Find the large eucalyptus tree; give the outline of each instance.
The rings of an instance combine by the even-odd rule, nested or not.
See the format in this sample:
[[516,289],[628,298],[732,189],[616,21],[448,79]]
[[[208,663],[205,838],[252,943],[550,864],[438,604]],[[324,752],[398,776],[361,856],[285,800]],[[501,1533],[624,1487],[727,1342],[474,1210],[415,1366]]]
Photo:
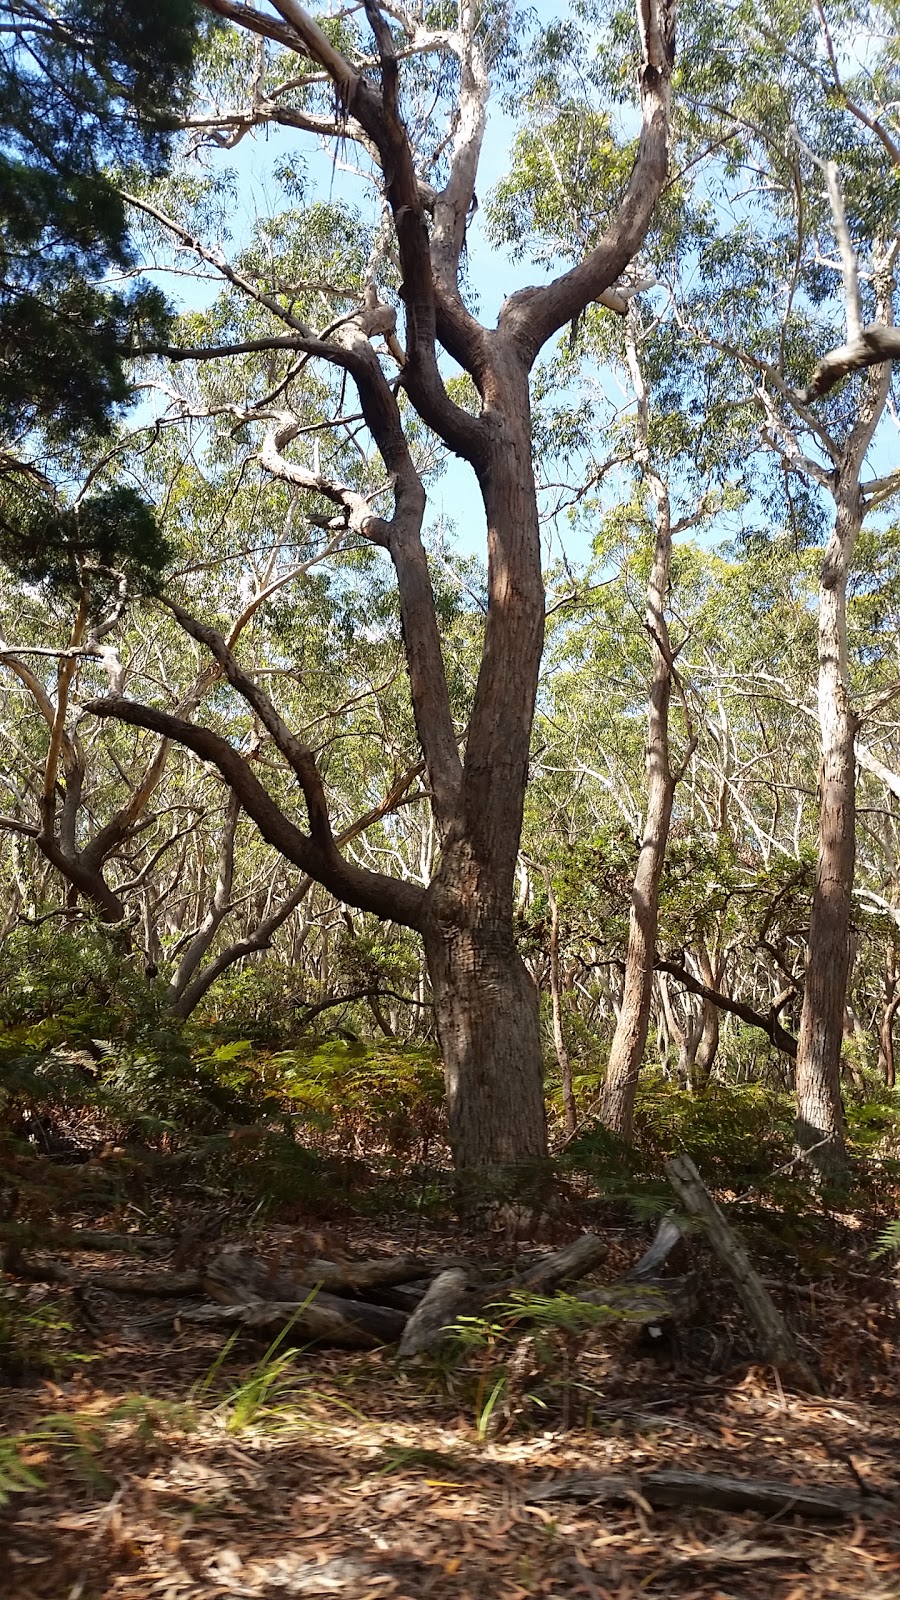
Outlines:
[[[371,46],[350,15],[317,17],[292,0],[259,11],[236,0],[203,0],[241,40],[248,33],[261,43],[244,105],[200,108],[193,120],[224,140],[272,123],[331,141],[337,162],[350,144],[383,209],[369,266],[356,292],[342,292],[322,327],[297,312],[310,285],[291,285],[266,266],[242,270],[146,194],[134,200],[179,249],[209,264],[246,306],[253,334],[161,350],[171,361],[220,362],[232,356],[268,356],[269,378],[237,412],[242,423],[263,428],[257,457],[265,468],[317,501],[330,503],[335,524],[387,552],[395,570],[412,703],[441,849],[426,887],[362,867],[340,851],[315,751],[292,733],[274,702],[217,630],[173,597],[169,602],[182,627],[208,650],[223,677],[246,702],[300,786],[308,820],[300,827],[264,786],[244,756],[220,734],[161,708],[114,695],[93,703],[93,712],[157,730],[215,764],[270,844],[346,903],[418,930],[423,938],[445,1067],[454,1158],[462,1169],[513,1164],[543,1155],[546,1143],[537,994],[514,944],[513,894],[544,626],[540,531],[533,465],[529,376],[542,346],[612,288],[641,245],[667,174],[674,10],[667,0],[640,0],[638,10],[640,134],[631,169],[601,237],[574,267],[506,299],[494,328],[475,317],[465,288],[466,242],[485,130],[492,48],[516,26],[513,19],[461,2],[450,30],[400,6],[365,2]],[[481,665],[466,727],[454,721],[432,584],[422,538],[427,499],[412,442],[423,426],[474,469],[484,506],[488,543],[487,599]],[[294,446],[303,424],[292,409],[292,389],[310,363],[350,380],[381,463],[378,479],[333,470]],[[454,362],[469,376],[478,400],[464,405],[447,375]]]

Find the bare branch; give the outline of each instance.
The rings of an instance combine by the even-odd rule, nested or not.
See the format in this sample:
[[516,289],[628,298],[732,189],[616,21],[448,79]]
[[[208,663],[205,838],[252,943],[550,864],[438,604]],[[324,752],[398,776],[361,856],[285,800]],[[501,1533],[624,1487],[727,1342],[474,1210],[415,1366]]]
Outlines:
[[339,900],[410,927],[418,927],[425,894],[419,886],[364,869],[342,858],[330,833],[328,842],[306,835],[289,819],[259,782],[247,760],[219,735],[159,709],[116,697],[89,702],[84,711],[150,729],[188,748],[219,770],[266,841],[295,865],[322,884]]
[[629,182],[614,219],[600,243],[586,259],[548,285],[519,291],[507,300],[501,312],[500,327],[510,329],[532,362],[545,341],[615,283],[641,246],[668,172],[670,84],[675,52],[675,0],[638,0],[638,19],[642,59],[639,82],[642,124],[638,150]]

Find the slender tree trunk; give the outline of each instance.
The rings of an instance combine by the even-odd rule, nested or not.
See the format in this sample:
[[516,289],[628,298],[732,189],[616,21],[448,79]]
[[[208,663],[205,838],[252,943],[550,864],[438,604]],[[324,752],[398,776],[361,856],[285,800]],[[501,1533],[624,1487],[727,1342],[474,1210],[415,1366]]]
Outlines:
[[[691,1078],[691,1086],[694,1092],[700,1093],[707,1088],[718,1050],[720,1037],[720,1016],[718,1006],[704,997],[702,1013],[702,1029],[696,1051]],[[703,982],[711,989],[719,990],[724,970],[724,963],[720,959],[714,967],[706,945],[702,943],[698,952],[698,962]]]
[[[665,611],[668,590],[672,540],[670,503],[667,487],[654,472],[646,472],[655,503],[656,537],[646,602],[645,625],[651,642],[653,671],[649,700],[646,759],[648,793],[645,826],[632,891],[623,996],[599,1106],[599,1121],[625,1141],[631,1141],[636,1088],[645,1050],[649,1024],[658,922],[659,887],[667,846],[675,789],[669,754],[669,713],[672,677],[672,660]],[[632,325],[628,338],[629,365],[638,401],[639,457],[646,463],[648,456],[649,421],[647,397]]]
[[696,1068],[696,1060],[704,1029],[704,1009],[702,1004],[695,1014],[686,998],[685,1005],[688,1014],[685,1027],[679,1041],[679,1053],[677,1067],[677,1075],[680,1087],[686,1089],[693,1088]]
[[846,611],[846,594],[849,566],[860,522],[859,490],[854,481],[852,490],[838,496],[836,522],[823,562],[819,609],[819,663],[818,696],[822,746],[818,859],[811,913],[807,962],[796,1066],[797,1098],[796,1145],[798,1152],[807,1152],[814,1169],[822,1176],[839,1171],[845,1160],[843,1112],[840,1091],[841,1052],[845,1000],[850,960],[850,914],[855,865],[855,737],[858,723],[850,705]]
[[703,1001],[702,1029],[695,1055],[691,1077],[691,1088],[696,1093],[701,1093],[707,1088],[718,1051],[720,1035],[719,1009],[711,1002]]
[[190,940],[169,986],[168,996],[170,1005],[177,1015],[188,1016],[189,1010],[179,1010],[179,1002],[189,989],[229,910],[233,885],[235,841],[240,808],[236,794],[232,791],[229,796],[227,808],[220,836],[216,884],[205,915],[197,932]]
[[[843,1111],[840,1095],[840,1064],[844,1008],[850,963],[850,917],[855,865],[855,738],[858,723],[851,707],[845,594],[856,541],[865,509],[859,481],[864,461],[890,392],[891,366],[887,363],[872,372],[860,398],[857,414],[828,482],[835,501],[835,526],[822,563],[818,632],[819,654],[818,694],[822,747],[818,861],[811,912],[807,966],[796,1063],[797,1102],[796,1149],[807,1153],[814,1170],[822,1177],[840,1173],[846,1161]],[[891,246],[875,241],[873,256],[876,319],[886,325],[893,322],[894,260]],[[847,330],[862,320],[855,272],[845,270]],[[839,231],[847,232],[839,192],[829,179],[829,195]]]
[[897,1011],[900,1007],[900,991],[897,986],[896,953],[891,946],[886,955],[884,986],[884,1008],[879,1033],[879,1069],[883,1075],[886,1088],[895,1087],[895,1058],[893,1034],[893,1025]]
[[571,1064],[565,1041],[562,1012],[559,957],[559,907],[548,873],[547,880],[548,897],[551,913],[550,960],[550,982],[554,1043],[560,1074],[566,1137],[574,1136],[578,1122],[576,1101],[573,1088]]
[[670,1048],[674,1044],[680,1062],[682,1056],[684,1043],[684,1032],[676,1015],[666,975],[658,972],[657,977],[661,1006],[661,1015],[664,1025],[665,1040],[661,1060],[666,1077],[670,1077],[669,1058]]

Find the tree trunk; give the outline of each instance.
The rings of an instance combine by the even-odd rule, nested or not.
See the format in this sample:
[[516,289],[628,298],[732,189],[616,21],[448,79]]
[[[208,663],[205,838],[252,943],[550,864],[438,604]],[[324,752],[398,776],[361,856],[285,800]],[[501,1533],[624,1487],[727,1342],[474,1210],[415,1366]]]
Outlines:
[[637,1082],[645,1051],[650,1015],[658,918],[659,886],[665,858],[675,789],[669,754],[669,713],[672,679],[672,658],[665,612],[668,591],[672,538],[669,494],[665,483],[647,467],[649,452],[649,416],[647,394],[635,340],[634,311],[630,315],[628,342],[629,365],[638,403],[638,456],[643,462],[655,504],[656,528],[654,554],[646,597],[645,626],[651,642],[653,673],[649,698],[646,761],[648,791],[645,827],[632,891],[623,997],[599,1105],[599,1121],[622,1139],[631,1142]]
[[885,1086],[892,1090],[895,1085],[895,1058],[893,1034],[893,1025],[897,1011],[900,1007],[900,991],[897,987],[896,955],[894,949],[889,947],[886,958],[884,984],[884,999],[885,1003],[879,1033],[879,1068],[884,1078]]
[[427,892],[421,924],[446,1078],[451,1141],[458,1170],[513,1167],[547,1155],[547,1139],[538,992],[516,948],[513,921],[516,872],[529,761],[531,732],[544,634],[544,596],[540,552],[540,529],[531,454],[530,400],[527,371],[513,350],[503,362],[499,405],[485,404],[491,420],[490,443],[477,467],[488,523],[489,587],[494,598],[486,619],[482,661],[469,727],[462,778],[453,817],[446,830],[440,860]]
[[[691,1088],[696,1093],[702,1092],[708,1085],[718,1050],[720,1035],[719,1007],[708,998],[703,997],[702,1028],[694,1059],[691,1077]],[[724,963],[720,959],[715,969],[705,944],[701,944],[698,954],[698,963],[703,981],[711,990],[718,990],[723,977]]]
[[547,881],[548,898],[551,912],[550,960],[550,981],[554,1044],[560,1075],[566,1138],[571,1138],[576,1132],[578,1120],[576,1102],[573,1087],[571,1062],[565,1042],[562,1010],[559,957],[559,907],[548,872]]
[[849,566],[860,522],[859,490],[854,484],[852,491],[839,495],[835,528],[824,557],[820,592],[818,701],[822,743],[818,860],[811,911],[807,962],[796,1064],[797,1098],[796,1149],[808,1153],[814,1170],[822,1176],[839,1172],[845,1160],[843,1112],[840,1091],[841,1052],[845,1000],[850,960],[850,916],[855,864],[855,737],[858,723],[850,705],[846,613],[846,592]]
[[[451,1143],[457,1170],[508,1169],[546,1155],[547,1143],[538,993],[517,950],[510,917],[485,915],[485,906],[460,890],[453,899],[462,916],[434,915],[425,927],[425,947],[445,1074]],[[445,905],[451,900],[445,889],[439,898]],[[442,863],[441,878],[450,876]]]
[[678,1043],[677,1077],[680,1089],[691,1089],[694,1084],[697,1055],[704,1030],[704,1005],[695,1013],[690,1002],[683,996],[687,1015],[685,1025]]
[[[873,372],[860,397],[857,413],[828,484],[835,498],[835,525],[822,562],[818,633],[819,655],[818,694],[822,749],[818,860],[810,922],[808,958],[797,1054],[797,1153],[807,1152],[820,1176],[839,1175],[846,1161],[843,1112],[840,1096],[840,1063],[844,1007],[850,964],[850,917],[855,865],[855,739],[858,723],[851,707],[845,594],[856,541],[866,509],[860,487],[860,472],[890,391],[891,367],[887,364]],[[891,250],[878,242],[872,251],[877,321],[892,324],[895,262]],[[848,325],[860,311],[855,289],[846,284]]]

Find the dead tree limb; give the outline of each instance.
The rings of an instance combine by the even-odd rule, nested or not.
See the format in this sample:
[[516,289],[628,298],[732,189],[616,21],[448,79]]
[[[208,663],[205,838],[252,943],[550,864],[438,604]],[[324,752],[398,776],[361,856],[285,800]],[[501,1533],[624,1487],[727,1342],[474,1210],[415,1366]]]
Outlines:
[[229,1247],[207,1263],[203,1277],[203,1285],[210,1297],[221,1303],[247,1303],[253,1300],[301,1301],[311,1288],[361,1295],[368,1290],[411,1282],[421,1278],[441,1263],[428,1263],[417,1257],[387,1257],[373,1260],[336,1262],[314,1259],[285,1271],[238,1247]]
[[369,1349],[400,1340],[406,1318],[400,1312],[358,1301],[342,1300],[336,1297],[312,1291],[306,1301],[257,1301],[246,1304],[188,1307],[177,1312],[176,1325],[187,1323],[209,1326],[236,1326],[255,1331],[289,1330],[291,1337],[359,1348]]
[[505,1285],[505,1289],[519,1289],[542,1294],[553,1290],[566,1281],[577,1281],[585,1276],[604,1259],[607,1253],[607,1245],[594,1234],[585,1233],[560,1251],[543,1257]]
[[740,1479],[724,1475],[665,1470],[626,1477],[602,1477],[586,1474],[536,1484],[525,1491],[523,1498],[530,1503],[552,1500],[647,1500],[652,1507],[689,1505],[736,1511],[755,1511],[767,1516],[783,1514],[830,1520],[849,1520],[864,1510],[888,1506],[888,1502],[847,1492],[843,1486],[814,1486],[758,1479]]
[[760,1337],[763,1354],[766,1358],[789,1374],[803,1387],[814,1393],[822,1392],[818,1381],[799,1351],[783,1319],[754,1268],[743,1244],[727,1222],[712,1196],[702,1181],[695,1165],[688,1155],[678,1155],[666,1164],[668,1178],[686,1211],[703,1223],[709,1242],[728,1272],[750,1320]]
[[419,1305],[406,1323],[398,1354],[401,1360],[406,1360],[432,1347],[465,1309],[467,1301],[467,1274],[462,1268],[451,1268],[439,1274],[433,1281]]

